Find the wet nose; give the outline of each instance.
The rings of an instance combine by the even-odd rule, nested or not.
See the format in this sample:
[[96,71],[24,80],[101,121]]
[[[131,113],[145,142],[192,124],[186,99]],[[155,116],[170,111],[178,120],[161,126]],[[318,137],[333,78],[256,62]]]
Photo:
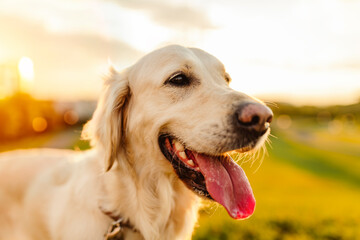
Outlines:
[[236,112],[237,121],[240,126],[240,127],[245,128],[251,130],[255,130],[259,132],[262,132],[268,129],[273,117],[273,114],[271,109],[264,105],[259,103],[242,103],[238,108]]

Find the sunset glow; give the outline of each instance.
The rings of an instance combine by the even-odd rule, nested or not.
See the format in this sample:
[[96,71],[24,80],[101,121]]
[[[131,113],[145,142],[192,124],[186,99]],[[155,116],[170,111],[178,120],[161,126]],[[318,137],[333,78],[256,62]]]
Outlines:
[[34,66],[33,62],[30,58],[26,57],[22,57],[19,62],[18,65],[19,72],[20,74],[21,80],[28,82],[33,82],[34,80]]
[[[149,1],[73,1],[67,0],[61,3],[54,0],[18,0],[0,2],[0,50],[3,49],[0,59],[0,63],[20,58],[19,69],[22,85],[32,84],[35,90],[36,97],[44,99],[61,99],[65,100],[96,99],[101,88],[101,78],[108,69],[108,58],[120,70],[134,64],[140,57],[157,48],[170,44],[176,44],[204,49],[222,61],[233,80],[232,87],[248,94],[274,101],[285,101],[297,104],[350,104],[356,102],[360,95],[360,29],[357,24],[360,20],[360,1],[319,0],[309,1],[277,1],[273,2],[255,1],[248,2],[227,0],[223,3],[201,0],[190,2],[153,0]],[[36,85],[34,81],[34,64],[32,59],[23,55],[31,56],[36,62]],[[31,11],[32,1],[36,1],[37,11]]]

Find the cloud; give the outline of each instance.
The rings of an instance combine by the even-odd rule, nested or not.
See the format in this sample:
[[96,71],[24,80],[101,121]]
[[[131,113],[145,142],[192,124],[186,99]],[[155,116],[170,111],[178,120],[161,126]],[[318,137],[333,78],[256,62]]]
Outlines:
[[0,13],[0,50],[3,54],[0,57],[0,61],[16,61],[22,56],[27,56],[34,60],[35,74],[35,86],[37,95],[43,97],[70,99],[79,97],[82,98],[95,98],[101,85],[101,79],[102,70],[106,70],[108,58],[111,58],[112,62],[120,67],[131,65],[137,59],[143,54],[128,45],[118,40],[110,40],[94,34],[80,34],[71,33],[67,34],[53,33],[46,30],[42,25],[33,23],[17,17],[2,15]]
[[141,10],[149,14],[153,21],[154,21],[160,25],[168,27],[183,27],[205,29],[211,29],[216,27],[205,12],[204,7],[195,9],[194,4],[191,5],[194,7],[190,7],[187,5],[175,4],[174,2],[161,0],[113,0],[118,4],[124,7],[136,10]]
[[99,35],[107,38],[120,40],[141,51],[148,52],[167,43],[174,42],[192,45],[205,34],[205,30],[214,29],[214,25],[207,14],[207,10],[208,5],[199,5],[199,2],[191,3],[185,5],[180,2],[156,0],[144,1],[140,0],[122,1],[110,0],[106,1],[98,0],[65,0],[61,1],[51,0],[13,0],[11,1],[0,1],[0,13],[17,16],[23,19],[41,24],[50,32],[65,33],[85,33]]

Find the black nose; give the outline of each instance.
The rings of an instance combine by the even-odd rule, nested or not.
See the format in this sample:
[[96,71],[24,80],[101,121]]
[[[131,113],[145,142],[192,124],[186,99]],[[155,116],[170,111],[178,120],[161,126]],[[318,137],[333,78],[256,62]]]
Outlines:
[[273,113],[272,113],[271,109],[264,105],[259,103],[242,103],[244,104],[239,105],[237,110],[236,111],[236,118],[240,127],[255,131],[262,132],[268,129],[273,117]]

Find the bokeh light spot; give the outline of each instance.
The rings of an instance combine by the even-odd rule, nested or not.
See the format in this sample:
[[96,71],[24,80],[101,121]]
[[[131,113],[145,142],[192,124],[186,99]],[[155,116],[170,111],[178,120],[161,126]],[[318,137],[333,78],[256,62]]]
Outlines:
[[47,120],[45,118],[41,117],[37,117],[33,119],[32,124],[33,130],[36,132],[42,132],[46,130],[48,126]]
[[66,111],[64,115],[64,119],[65,123],[67,123],[69,125],[73,125],[77,123],[79,119],[79,118],[78,114],[74,111],[72,110],[68,110],[70,111]]
[[287,129],[291,126],[292,122],[292,120],[290,116],[288,115],[281,115],[277,117],[276,122],[277,127],[279,127],[281,129]]

